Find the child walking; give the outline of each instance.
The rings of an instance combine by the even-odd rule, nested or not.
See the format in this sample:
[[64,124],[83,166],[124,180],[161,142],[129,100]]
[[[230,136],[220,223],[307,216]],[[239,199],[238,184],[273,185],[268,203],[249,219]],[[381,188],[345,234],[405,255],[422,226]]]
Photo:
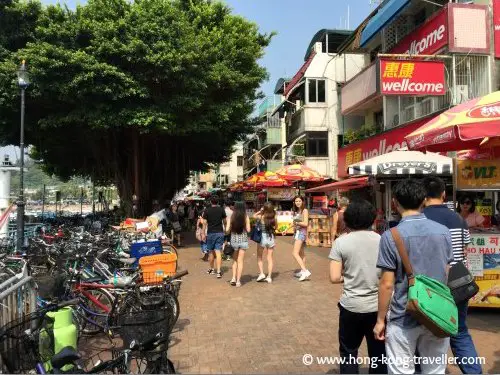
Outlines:
[[[266,281],[272,284],[273,258],[273,254],[275,246],[275,233],[277,225],[275,208],[270,202],[266,202],[261,210],[254,215],[254,218],[260,220],[262,228],[262,239],[257,248],[257,256],[259,272],[260,272],[256,282]],[[264,249],[267,250],[268,273],[267,278],[264,273],[263,260]]]

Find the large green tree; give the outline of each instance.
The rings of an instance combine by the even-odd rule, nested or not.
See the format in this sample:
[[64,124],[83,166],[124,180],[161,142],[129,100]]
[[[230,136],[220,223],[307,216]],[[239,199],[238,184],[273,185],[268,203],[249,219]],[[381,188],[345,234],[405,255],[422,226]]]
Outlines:
[[61,6],[42,7],[39,3],[16,0],[0,0],[0,56],[0,130],[4,143],[17,143],[19,124],[19,95],[14,76],[17,65],[24,58],[27,62],[33,83],[27,91],[26,135],[28,143],[34,146],[34,156],[43,161],[47,171],[64,178],[76,175],[89,176],[95,180],[115,183],[124,203],[130,204],[132,195],[137,194],[140,200],[140,213],[148,212],[153,199],[166,199],[185,184],[190,170],[203,170],[208,163],[225,161],[236,142],[253,129],[250,118],[261,82],[266,78],[266,70],[257,64],[272,36],[261,34],[255,24],[233,14],[224,3],[207,0],[89,0],[88,4],[71,10]]

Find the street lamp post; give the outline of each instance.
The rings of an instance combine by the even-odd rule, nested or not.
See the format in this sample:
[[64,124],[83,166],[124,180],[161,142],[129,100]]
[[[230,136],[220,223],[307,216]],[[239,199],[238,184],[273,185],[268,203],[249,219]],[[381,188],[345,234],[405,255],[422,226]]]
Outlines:
[[24,131],[25,109],[25,91],[29,84],[29,75],[26,66],[24,59],[17,73],[18,79],[18,83],[21,93],[21,113],[20,136],[20,188],[17,206],[17,251],[22,251],[24,244],[24,210],[25,206],[24,197]]

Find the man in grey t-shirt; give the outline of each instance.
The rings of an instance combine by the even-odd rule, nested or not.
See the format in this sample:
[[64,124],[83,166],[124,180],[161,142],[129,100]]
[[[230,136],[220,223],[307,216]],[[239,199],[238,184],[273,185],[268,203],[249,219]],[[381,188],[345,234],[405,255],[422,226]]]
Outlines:
[[380,235],[370,230],[376,217],[376,212],[373,206],[367,201],[356,200],[349,204],[343,215],[348,232],[334,241],[330,255],[330,278],[333,283],[344,282],[343,292],[339,304],[340,313],[339,318],[339,350],[341,358],[346,358],[346,362],[340,365],[340,373],[358,373],[359,368],[352,359],[357,358],[358,350],[364,337],[366,338],[369,355],[374,360],[371,364],[370,373],[387,373],[387,368],[382,362],[382,357],[385,353],[384,343],[375,339],[372,332],[376,322],[378,306],[378,288],[379,272],[376,267],[379,248]]
[[[374,331],[375,337],[380,340],[386,340],[386,348],[389,373],[413,373],[415,369],[413,360],[415,349],[423,357],[433,359],[426,362],[421,362],[422,373],[444,374],[446,369],[446,363],[440,359],[448,352],[449,338],[438,338],[406,312],[408,293],[408,279],[404,271],[400,257],[394,240],[390,231],[386,231],[381,237],[380,248],[377,266],[383,270],[379,290],[379,308],[377,322]],[[424,186],[420,181],[410,179],[399,182],[392,191],[395,205],[403,217],[397,228],[405,245],[414,273],[425,275],[446,284],[449,265],[453,260],[451,236],[447,227],[426,218],[421,212],[426,193]],[[387,328],[385,321],[387,317]]]

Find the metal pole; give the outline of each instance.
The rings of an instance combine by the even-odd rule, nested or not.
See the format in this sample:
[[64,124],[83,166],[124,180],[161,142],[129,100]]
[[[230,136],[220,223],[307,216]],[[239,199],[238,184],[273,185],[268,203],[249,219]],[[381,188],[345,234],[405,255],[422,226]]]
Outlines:
[[45,198],[46,190],[46,186],[44,183],[43,187],[42,198],[42,223],[44,219]]
[[21,87],[21,117],[20,140],[20,185],[19,198],[17,204],[17,251],[22,251],[24,243],[24,179],[24,126],[25,104],[25,89]]

